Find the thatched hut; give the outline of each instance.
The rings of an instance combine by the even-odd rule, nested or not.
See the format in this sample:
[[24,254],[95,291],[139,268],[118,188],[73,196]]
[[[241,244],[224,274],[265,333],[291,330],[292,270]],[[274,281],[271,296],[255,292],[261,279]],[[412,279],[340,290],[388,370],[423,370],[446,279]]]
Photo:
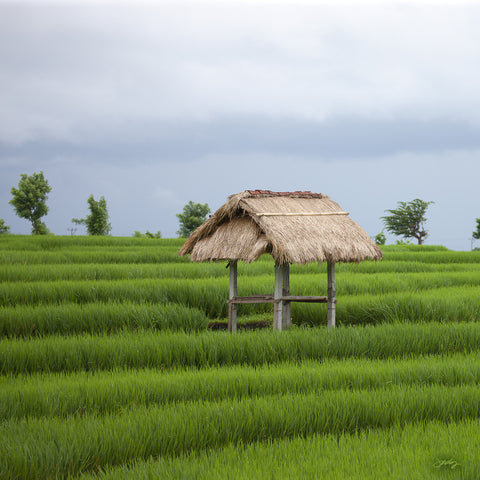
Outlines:
[[[190,254],[192,261],[201,262],[219,260],[226,260],[230,264],[229,331],[236,331],[236,305],[242,303],[265,303],[270,302],[274,304],[274,328],[281,329],[290,326],[290,302],[295,301],[328,303],[327,325],[335,326],[335,294],[334,265],[339,262],[359,262],[367,259],[378,260],[382,258],[382,252],[361,227],[348,217],[348,212],[343,211],[338,204],[325,195],[308,191],[276,192],[265,190],[249,190],[229,196],[225,204],[191,234],[178,255]],[[237,297],[237,261],[252,262],[265,253],[271,254],[275,261],[275,294]],[[328,266],[328,296],[310,297],[291,296],[289,290],[289,263],[326,262]]]

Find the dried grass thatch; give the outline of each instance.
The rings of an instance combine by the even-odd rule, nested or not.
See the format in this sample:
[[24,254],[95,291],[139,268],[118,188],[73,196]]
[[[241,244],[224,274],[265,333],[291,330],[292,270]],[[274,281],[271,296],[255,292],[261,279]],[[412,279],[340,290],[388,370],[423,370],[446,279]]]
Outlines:
[[325,195],[309,192],[273,192],[260,190],[247,191],[229,196],[227,202],[215,212],[212,216],[193,232],[180,251],[179,255],[191,254],[192,261],[233,260],[242,260],[248,263],[255,260],[264,253],[270,253],[277,263],[341,262],[358,262],[368,259],[378,260],[382,258],[382,252],[361,227],[351,219],[342,210],[338,204]]

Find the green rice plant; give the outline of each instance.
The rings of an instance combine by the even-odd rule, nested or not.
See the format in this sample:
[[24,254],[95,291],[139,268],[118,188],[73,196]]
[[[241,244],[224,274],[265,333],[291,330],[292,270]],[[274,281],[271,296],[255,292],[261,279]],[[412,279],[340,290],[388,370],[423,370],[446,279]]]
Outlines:
[[[176,261],[168,263],[97,263],[33,264],[16,263],[3,265],[0,274],[0,282],[17,282],[73,280],[116,280],[158,278],[176,278],[195,279],[217,277],[228,278],[228,271],[225,267],[224,262],[208,263],[180,262]],[[432,264],[416,262],[386,262],[376,264],[372,262],[365,262],[358,264],[339,264],[336,269],[338,275],[372,274],[381,275],[385,273],[413,273],[474,272],[480,275],[480,264]],[[248,265],[241,264],[238,269],[240,281],[246,281],[245,277],[256,276],[274,276],[274,263],[260,262]],[[326,275],[326,265],[308,264],[306,265],[292,265],[290,269],[292,277],[304,275]]]
[[[72,263],[72,259],[83,260],[82,256],[78,256],[78,252],[83,251],[84,255],[103,252],[107,253],[122,248],[127,252],[147,250],[153,251],[166,250],[176,254],[183,244],[184,239],[157,239],[126,237],[78,236],[44,236],[40,238],[32,236],[10,235],[0,237],[0,251],[3,259],[10,262],[31,263],[59,263],[67,262]],[[460,252],[450,251],[442,247],[409,245],[411,246],[384,246],[384,259],[380,262],[367,262],[360,265],[381,265],[394,261],[400,261],[407,263],[480,263],[480,252]],[[256,263],[263,262],[272,263],[270,255],[264,255]],[[172,260],[189,261],[188,257],[171,257]],[[57,254],[57,260],[52,256],[42,254],[48,254],[48,252]],[[101,255],[96,255],[92,261],[97,262]],[[314,268],[318,267],[314,264],[310,264]],[[113,261],[107,255],[108,261]],[[67,254],[74,251],[73,255]],[[118,257],[113,259],[118,262]],[[343,268],[341,263],[338,268]],[[6,255],[10,251],[12,255]]]
[[[480,272],[480,263],[444,263],[422,262],[420,257],[415,261],[410,261],[390,260],[387,256],[381,261],[376,262],[368,261],[357,263],[337,263],[335,269],[337,274],[342,275],[346,273],[350,274],[365,273],[373,274],[394,273],[411,273],[434,272],[440,273],[447,272]],[[322,275],[326,274],[326,264],[316,264],[313,263],[304,265],[290,265],[290,273],[294,275],[303,274],[318,274]],[[272,266],[262,272],[265,274],[271,272],[273,268],[273,262]],[[247,267],[242,274],[249,275],[249,271]]]
[[[429,262],[423,262],[421,257],[418,253],[415,260],[404,261],[398,260],[392,260],[386,257],[381,261],[377,262],[369,261],[362,262],[357,264],[353,263],[340,263],[336,265],[336,272],[340,281],[345,274],[370,274],[381,275],[391,273],[399,274],[418,273],[436,273],[463,272],[467,273],[474,272],[478,274],[480,271],[480,257],[473,261],[467,263],[453,262],[441,262],[437,263]],[[272,258],[270,261],[265,261],[260,263],[247,264],[239,263],[238,272],[239,276],[273,275],[274,265]],[[294,264],[290,266],[290,274],[294,277],[300,275],[320,275],[326,276],[326,263],[321,264],[311,263],[310,264],[300,265]],[[204,264],[210,268],[215,268],[218,264]],[[472,252],[464,252],[468,255]]]
[[42,264],[26,265],[22,264],[4,265],[0,274],[0,282],[9,282],[54,281],[65,280],[69,281],[94,280],[129,280],[155,278],[184,278],[193,279],[213,277],[226,277],[228,272],[223,264],[212,264],[173,262],[171,263],[123,264],[97,264],[93,263],[81,264]]
[[353,434],[327,435],[318,434],[307,437],[286,438],[255,442],[248,444],[229,444],[220,449],[210,449],[189,454],[182,454],[178,457],[159,457],[118,467],[107,468],[105,472],[81,476],[81,480],[137,480],[193,478],[224,480],[226,471],[230,480],[245,480],[271,478],[280,480],[326,478],[337,480],[366,479],[415,480],[462,479],[480,479],[480,462],[477,454],[480,449],[480,419],[445,423],[434,421],[423,424],[396,425],[386,429],[372,429]]
[[243,444],[264,440],[324,434],[339,435],[379,428],[384,429],[413,423],[438,422],[454,422],[480,418],[480,385],[452,387],[439,386],[391,387],[369,391],[327,391],[320,394],[271,396],[214,402],[179,403],[172,406],[128,409],[117,415],[91,416],[73,416],[65,419],[45,418],[3,422],[0,426],[0,475],[2,479],[19,478],[61,478],[137,460],[145,460],[153,456],[175,456],[188,452],[198,452],[207,448],[217,448],[227,444]]
[[390,261],[417,262],[415,261],[426,263],[480,263],[480,252],[476,251],[405,251],[399,250],[401,251],[386,251],[384,258]]
[[[62,305],[71,303],[84,304],[99,303],[98,311],[106,311],[108,307],[102,307],[101,303],[141,303],[175,303],[200,310],[210,318],[225,318],[227,314],[228,279],[222,277],[205,279],[153,279],[106,281],[8,282],[0,291],[0,335],[24,335],[31,333],[56,333],[49,327],[45,329],[33,326],[40,323],[53,325],[54,320],[37,320],[39,315],[44,319],[57,317],[57,326],[62,329],[59,314]],[[371,295],[378,288],[379,292],[388,287],[388,282],[384,278],[383,285],[374,279],[370,283],[361,273],[351,278],[344,279],[343,287],[350,290],[350,294],[341,294],[341,286],[338,287],[337,320],[338,325],[404,321],[468,321],[477,319],[480,311],[479,286],[469,286],[472,281],[479,280],[468,275],[440,276],[440,285],[465,281],[463,287],[450,287],[423,289],[417,288],[422,282],[425,287],[435,280],[435,276],[411,275],[397,281],[397,292],[380,295]],[[292,316],[294,324],[324,325],[326,311],[326,305],[294,303],[292,307]],[[257,276],[249,279],[239,287],[239,294],[269,293],[273,291],[273,276]],[[303,295],[312,295],[323,293],[320,287],[309,283],[310,275],[292,278],[292,293]],[[242,305],[238,307],[239,315],[266,313],[271,316],[272,304],[258,305]],[[69,317],[68,325],[78,324],[71,332],[79,332],[84,319]],[[354,296],[353,292],[367,290],[367,294]],[[51,313],[48,312],[47,305],[51,305]],[[27,316],[23,316],[22,311],[29,312]],[[67,327],[62,331],[69,332]],[[408,281],[411,288],[407,289]]]
[[198,370],[162,371],[152,369],[64,374],[45,374],[3,378],[0,394],[0,420],[17,419],[29,417],[64,417],[76,414],[93,414],[118,413],[127,407],[141,405],[148,407],[188,401],[217,401],[274,395],[320,393],[327,390],[379,389],[388,386],[443,385],[447,386],[474,385],[480,383],[480,351],[469,354],[454,354],[448,357],[426,356],[405,359],[369,360],[364,359],[328,360],[321,362],[307,361],[299,364],[290,362],[276,365],[219,367]]
[[[403,291],[378,295],[371,294],[338,296],[336,308],[336,322],[338,326],[406,322],[440,322],[477,321],[480,317],[480,286],[465,286],[463,287],[447,287],[422,291]],[[298,325],[324,325],[326,320],[326,306],[311,304],[292,304],[292,321]]]
[[[342,295],[379,294],[394,292],[412,292],[444,287],[467,286],[480,286],[480,275],[475,271],[469,272],[443,272],[440,276],[437,272],[407,273],[403,274],[393,273],[384,273],[377,275],[366,274],[346,275],[336,275],[336,290],[339,297]],[[298,295],[311,294],[316,290],[326,292],[326,278],[319,279],[308,275],[292,277],[290,283],[291,291],[299,292]]]
[[[219,318],[227,316],[228,278],[204,278],[193,281],[189,279],[151,279],[106,281],[102,280],[98,281],[14,282],[5,283],[0,290],[0,306],[37,305],[57,305],[65,303],[119,302],[150,303],[177,303],[202,310],[209,318]],[[251,282],[245,283],[239,291],[248,294],[260,291],[268,292],[273,291],[273,277],[267,276],[258,276]],[[243,309],[247,312],[270,311],[273,307],[269,305],[250,305]]]
[[62,334],[67,335],[79,333],[88,333],[113,332],[126,329],[138,329],[198,331],[208,328],[208,319],[202,312],[197,309],[177,304],[158,304],[119,302],[111,302],[103,303],[98,302],[81,304],[69,303],[63,303],[59,305],[35,306],[0,307],[0,336],[7,337],[23,337],[40,336],[52,334]]
[[49,250],[68,249],[82,247],[103,247],[107,248],[114,247],[123,247],[146,246],[158,248],[159,247],[178,247],[179,250],[186,240],[181,238],[161,238],[163,239],[140,237],[91,236],[85,235],[79,236],[64,236],[50,235],[41,237],[29,235],[5,235],[0,238],[0,250]]
[[[403,274],[393,273],[384,273],[377,275],[358,273],[354,275],[344,274],[339,273],[336,277],[336,285],[337,299],[341,300],[342,296],[371,294],[375,295],[396,292],[414,292],[445,287],[466,286],[480,286],[480,276],[476,270],[459,272],[444,272],[440,275],[436,272],[407,273]],[[292,275],[290,279],[290,292],[294,295],[327,295],[327,280],[326,275],[304,274],[302,275]],[[248,277],[244,283],[239,276],[238,283],[239,295],[246,295],[254,293],[273,293],[273,284],[274,280],[272,275],[258,275],[254,277]],[[227,284],[227,278],[224,283]]]
[[133,264],[172,262],[183,263],[191,262],[188,257],[178,257],[178,247],[167,247],[157,248],[141,246],[139,247],[99,248],[85,248],[83,247],[68,249],[40,251],[18,251],[0,250],[0,264],[22,264],[26,265],[39,264],[61,264],[84,263],[135,263]]
[[[151,251],[168,251],[176,254],[183,244],[184,239],[157,239],[126,237],[78,236],[45,236],[41,237],[14,235],[0,237],[0,250],[3,258],[11,262],[16,261],[22,263],[38,263],[42,261],[50,263],[61,263],[65,261],[72,263],[72,259],[82,260],[82,256],[78,256],[79,251],[83,251],[85,256],[97,253],[94,262],[101,258],[100,252],[108,253],[114,251],[118,253],[150,250]],[[425,246],[418,248],[414,246],[402,247],[384,246],[384,259],[380,262],[362,262],[361,266],[366,265],[375,265],[380,266],[393,261],[400,261],[408,263],[480,263],[480,257],[479,252],[454,252],[439,247]],[[263,255],[256,263],[272,263],[271,255]],[[172,260],[183,261],[189,261],[188,257],[172,257]],[[356,265],[348,265],[339,264],[337,268],[350,267],[359,267]],[[52,256],[42,254],[48,254],[48,252],[58,254],[57,260]],[[307,268],[317,268],[317,264],[308,264]],[[295,265],[291,268],[303,267]],[[10,250],[11,256],[6,255]],[[107,254],[107,261],[111,261]],[[74,255],[68,255],[71,251]]]
[[14,375],[24,373],[90,371],[120,368],[153,368],[172,369],[192,367],[198,368],[212,366],[247,365],[255,366],[280,362],[352,358],[368,358],[373,359],[402,358],[414,355],[465,353],[478,351],[480,343],[480,323],[460,323],[401,324],[338,328],[333,330],[296,328],[288,332],[277,332],[269,330],[231,334],[224,332],[201,332],[194,335],[180,332],[123,332],[115,334],[81,335],[65,337],[53,336],[42,338],[0,340],[0,375]]
[[226,300],[228,296],[228,279],[213,279],[194,281],[178,279],[152,279],[109,281],[95,281],[19,282],[5,283],[0,291],[0,305],[7,306],[25,305],[60,304],[68,302],[83,303],[101,302],[128,301],[139,303],[149,302],[160,303],[172,302],[200,308],[212,316],[217,316],[226,311]]
[[[51,304],[66,302],[84,303],[98,301],[124,301],[175,302],[201,309],[211,318],[225,317],[227,312],[228,278],[181,279],[141,279],[110,281],[103,280],[89,281],[6,282],[0,291],[0,306]],[[464,273],[451,272],[440,275],[433,273],[389,274],[375,275],[363,274],[338,276],[337,285],[337,299],[350,295],[425,291],[432,288],[463,286],[480,286],[480,276],[475,272]],[[326,293],[326,279],[315,275],[299,275],[291,277],[291,292],[295,295],[317,295]],[[239,278],[238,291],[240,295],[273,293],[275,278],[271,275],[260,275],[248,278],[244,282]],[[242,305],[242,310],[247,312],[271,310],[271,305]]]
[[415,319],[420,319],[425,322],[432,321],[478,321],[480,314],[480,287],[474,286],[466,286],[462,287],[448,287],[418,292],[401,292],[395,295],[389,294],[384,296],[378,303],[379,307],[383,302],[384,321],[396,322],[403,321],[411,321]]
[[394,244],[390,245],[385,245],[379,246],[384,253],[401,251],[399,252],[417,252],[421,253],[430,252],[452,252],[447,248],[440,245],[427,245],[421,244],[423,245],[413,244]]

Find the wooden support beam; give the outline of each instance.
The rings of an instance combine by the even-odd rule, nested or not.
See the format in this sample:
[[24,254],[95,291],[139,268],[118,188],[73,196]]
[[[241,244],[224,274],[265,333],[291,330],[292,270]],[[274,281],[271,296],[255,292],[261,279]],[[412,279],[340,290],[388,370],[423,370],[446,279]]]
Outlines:
[[240,304],[253,304],[287,302],[321,303],[328,303],[328,296],[295,296],[289,295],[280,297],[275,299],[273,295],[265,294],[267,295],[236,296],[228,300],[227,299],[227,303]]
[[283,265],[283,279],[282,294],[282,298],[280,299],[282,307],[282,329],[289,329],[291,326],[291,305],[290,301],[285,301],[284,298],[290,296],[289,277],[289,264],[287,263]]
[[327,303],[328,301],[328,297],[324,296],[295,296],[290,295],[280,298],[279,300],[287,302],[295,302],[316,303]]
[[[275,263],[275,277],[274,296],[274,300],[276,300],[282,297],[283,289],[283,276],[282,265]],[[274,301],[273,330],[282,330],[282,306],[279,301]]]
[[241,296],[236,296],[228,300],[227,299],[227,303],[232,304],[248,304],[275,303],[274,296],[269,294],[265,295],[261,295]]
[[327,266],[327,271],[328,287],[327,292],[328,296],[327,307],[327,328],[335,328],[336,312],[335,289],[335,264],[328,261]]
[[274,302],[274,308],[273,329],[281,331],[284,326],[290,325],[290,320],[289,316],[290,310],[290,306],[287,307],[285,301],[281,300],[285,295],[285,291],[289,293],[289,264],[279,264],[275,263],[275,279]]
[[[231,300],[237,296],[237,261],[230,261],[229,266],[229,299]],[[229,302],[228,307],[228,331],[232,333],[237,332],[237,308],[236,303]]]

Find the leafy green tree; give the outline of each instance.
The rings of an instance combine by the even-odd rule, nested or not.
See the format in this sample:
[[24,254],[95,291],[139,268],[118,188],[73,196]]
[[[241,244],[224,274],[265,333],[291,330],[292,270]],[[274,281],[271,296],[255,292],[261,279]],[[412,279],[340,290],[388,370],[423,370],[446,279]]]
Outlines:
[[106,201],[103,195],[97,202],[94,198],[93,194],[91,194],[87,201],[91,213],[84,219],[72,218],[72,222],[78,225],[83,224],[85,225],[89,235],[108,235],[111,230],[111,224],[108,222],[109,218]]
[[194,203],[193,201],[189,201],[183,208],[183,212],[176,215],[179,219],[180,227],[177,233],[180,237],[189,237],[194,230],[198,227],[206,220],[207,216],[210,212],[210,209],[207,203],[206,204]]
[[429,205],[435,202],[431,201],[427,202],[419,199],[415,199],[409,202],[398,202],[398,209],[384,210],[392,215],[381,217],[387,231],[396,235],[406,238],[416,238],[420,246],[424,239],[429,235],[424,226],[426,220],[425,214]]
[[378,233],[375,237],[375,241],[376,245],[382,246],[380,245],[385,245],[386,241],[386,237],[382,229],[382,232]]
[[2,219],[0,219],[0,234],[8,234],[10,230],[10,226],[6,225],[4,220]]
[[476,231],[473,232],[472,235],[474,239],[480,240],[480,218],[478,218],[476,219],[477,225]]
[[48,229],[45,224],[40,219],[47,214],[49,209],[46,203],[51,188],[46,180],[42,171],[39,173],[33,173],[30,177],[26,174],[21,174],[21,178],[18,184],[18,188],[12,187],[11,192],[13,196],[9,203],[14,207],[16,213],[20,218],[24,218],[32,223],[32,234],[45,234],[49,233]]

